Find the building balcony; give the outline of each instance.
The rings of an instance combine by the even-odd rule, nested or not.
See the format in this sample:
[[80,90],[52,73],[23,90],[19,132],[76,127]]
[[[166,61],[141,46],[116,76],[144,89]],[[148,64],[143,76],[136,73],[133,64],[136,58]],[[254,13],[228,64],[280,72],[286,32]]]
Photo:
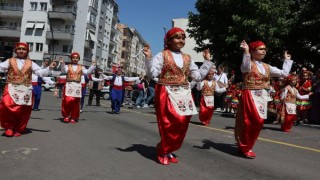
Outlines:
[[48,31],[47,31],[46,35],[47,39],[56,40],[73,40],[74,36],[74,34],[72,30],[66,29],[56,29],[58,30]]
[[49,18],[52,19],[56,19],[71,20],[75,20],[76,18],[76,13],[75,9],[65,8],[53,8],[53,9],[48,11],[49,15]]
[[17,17],[22,18],[23,12],[23,7],[21,6],[17,6],[10,5],[6,6],[0,6],[0,17],[7,17],[5,18],[12,17],[10,18],[14,17]]
[[86,40],[84,44],[84,47],[90,49],[94,49],[94,41],[92,41]]
[[19,38],[21,33],[21,27],[12,27],[4,26],[0,26],[0,36],[11,37],[15,37]]

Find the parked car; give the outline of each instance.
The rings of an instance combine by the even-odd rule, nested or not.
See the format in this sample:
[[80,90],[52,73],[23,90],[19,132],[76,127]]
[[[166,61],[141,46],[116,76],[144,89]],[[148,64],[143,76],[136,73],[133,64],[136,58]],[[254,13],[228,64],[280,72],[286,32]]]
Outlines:
[[104,86],[102,90],[101,91],[101,97],[104,97],[102,98],[106,100],[109,99],[109,95],[110,89],[109,91],[110,86]]
[[42,78],[45,83],[42,84],[42,89],[43,91],[47,91],[55,89],[55,81],[54,77],[44,77]]

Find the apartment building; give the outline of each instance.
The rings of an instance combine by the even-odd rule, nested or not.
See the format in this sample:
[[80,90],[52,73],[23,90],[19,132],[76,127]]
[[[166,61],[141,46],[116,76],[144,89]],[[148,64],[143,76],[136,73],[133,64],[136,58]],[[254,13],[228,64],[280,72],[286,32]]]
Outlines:
[[118,53],[117,48],[122,45],[119,34],[120,32],[115,28],[118,21],[118,6],[114,0],[21,0],[11,0],[0,4],[0,43],[2,51],[1,54],[4,55],[13,48],[15,43],[21,41],[27,42],[30,47],[30,58],[40,64],[44,57],[48,57],[55,59],[62,57],[69,63],[68,55],[75,51],[80,53],[81,59],[79,63],[87,66],[91,64],[91,60],[96,60],[98,65],[104,70],[110,69],[111,62],[116,62]]
[[203,63],[204,59],[202,53],[203,52],[197,52],[193,49],[197,46],[195,39],[189,37],[189,33],[186,31],[189,27],[188,26],[188,19],[186,18],[180,18],[178,19],[172,19],[172,26],[174,27],[178,27],[184,30],[186,34],[185,46],[182,49],[182,51],[188,53],[195,62],[196,64],[200,65]]
[[123,68],[126,75],[130,76],[134,76],[138,75],[145,74],[145,66],[143,52],[142,54],[141,50],[146,43],[146,42],[136,29],[132,28],[130,28],[126,25],[124,24],[118,24],[117,27],[122,34],[122,40],[121,57],[119,63],[117,64]]

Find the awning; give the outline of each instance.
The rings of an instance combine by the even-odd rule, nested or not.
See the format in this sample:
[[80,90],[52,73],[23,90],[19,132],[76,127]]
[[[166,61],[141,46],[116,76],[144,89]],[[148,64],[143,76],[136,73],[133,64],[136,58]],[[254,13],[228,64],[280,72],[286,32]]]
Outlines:
[[46,23],[37,23],[35,26],[36,29],[43,29],[45,24]]
[[90,34],[90,39],[95,42],[97,43],[97,38],[95,34],[91,33]]
[[35,23],[31,22],[29,22],[26,24],[26,28],[34,28]]

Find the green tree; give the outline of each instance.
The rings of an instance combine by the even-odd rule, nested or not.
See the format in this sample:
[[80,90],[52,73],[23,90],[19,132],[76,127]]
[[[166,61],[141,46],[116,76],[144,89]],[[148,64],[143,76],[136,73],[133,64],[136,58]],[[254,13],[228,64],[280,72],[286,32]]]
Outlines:
[[266,56],[267,61],[275,60],[279,59],[282,55],[286,39],[291,31],[292,26],[296,23],[298,14],[294,11],[291,10],[295,8],[295,0],[198,0],[195,5],[195,6],[199,13],[189,13],[189,33],[196,41],[199,46],[198,50],[208,47],[214,52],[214,56],[218,61],[218,63],[226,63],[238,66],[242,54],[239,45],[243,39],[248,42],[260,39],[266,43],[269,51],[267,58]]
[[316,66],[314,67],[320,67],[320,8],[320,4],[318,0],[296,0],[296,6],[298,17],[297,21],[293,27],[287,39],[288,48],[292,50],[295,60],[306,66],[310,62]]

